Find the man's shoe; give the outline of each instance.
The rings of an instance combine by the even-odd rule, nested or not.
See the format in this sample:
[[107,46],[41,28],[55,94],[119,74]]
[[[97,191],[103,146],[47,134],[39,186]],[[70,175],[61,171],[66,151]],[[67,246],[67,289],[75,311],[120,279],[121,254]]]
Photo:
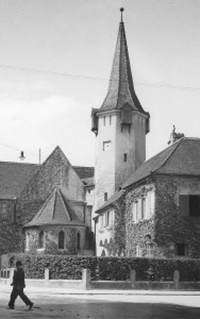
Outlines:
[[30,304],[28,309],[31,310],[33,307],[34,303],[30,302],[32,303]]
[[15,306],[8,306],[7,309],[12,309],[13,311],[14,307]]

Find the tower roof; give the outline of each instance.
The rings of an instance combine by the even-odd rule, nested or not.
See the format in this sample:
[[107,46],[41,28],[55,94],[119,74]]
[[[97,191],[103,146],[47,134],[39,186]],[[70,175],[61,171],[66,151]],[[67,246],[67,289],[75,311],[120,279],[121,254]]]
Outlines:
[[29,227],[45,225],[75,225],[84,226],[84,225],[77,217],[73,210],[70,206],[70,204],[64,196],[60,188],[55,188],[48,198],[44,204],[32,220],[23,227]]
[[[149,116],[148,112],[145,112],[140,103],[136,95],[134,88],[132,75],[127,43],[126,38],[124,23],[122,17],[119,25],[119,29],[116,47],[112,67],[109,84],[107,95],[103,103],[103,104],[98,112],[100,112],[115,109],[121,109],[127,103],[131,108]],[[120,8],[121,14],[122,14],[124,8]]]

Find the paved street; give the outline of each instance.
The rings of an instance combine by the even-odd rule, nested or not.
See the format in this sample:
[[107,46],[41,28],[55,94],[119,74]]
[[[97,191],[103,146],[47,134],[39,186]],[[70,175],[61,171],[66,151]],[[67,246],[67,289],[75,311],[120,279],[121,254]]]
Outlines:
[[179,294],[176,292],[151,292],[147,291],[133,293],[133,291],[110,292],[100,291],[96,292],[92,291],[79,293],[78,292],[68,293],[63,290],[59,291],[46,291],[39,288],[34,289],[32,288],[26,289],[26,293],[34,303],[34,307],[32,311],[28,311],[20,299],[17,299],[15,310],[6,310],[9,295],[10,287],[0,286],[1,290],[0,313],[0,318],[17,318],[21,319],[38,318],[78,318],[83,319],[87,318],[94,319],[104,319],[117,318],[126,319],[130,318],[145,319],[171,319],[175,318],[186,319],[195,319],[200,318],[200,292],[183,293]]

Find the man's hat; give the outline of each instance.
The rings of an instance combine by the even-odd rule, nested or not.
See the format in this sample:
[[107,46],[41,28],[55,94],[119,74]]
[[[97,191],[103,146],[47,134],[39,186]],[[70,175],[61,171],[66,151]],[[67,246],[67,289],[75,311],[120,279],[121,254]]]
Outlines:
[[17,261],[16,264],[16,266],[22,266],[22,262],[21,261]]

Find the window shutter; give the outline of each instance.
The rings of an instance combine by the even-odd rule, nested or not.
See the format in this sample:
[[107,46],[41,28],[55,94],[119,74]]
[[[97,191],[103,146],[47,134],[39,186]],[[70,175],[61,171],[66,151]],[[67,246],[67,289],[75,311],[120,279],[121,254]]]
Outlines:
[[187,195],[180,195],[179,198],[179,209],[181,214],[187,216],[189,216],[189,196]]

